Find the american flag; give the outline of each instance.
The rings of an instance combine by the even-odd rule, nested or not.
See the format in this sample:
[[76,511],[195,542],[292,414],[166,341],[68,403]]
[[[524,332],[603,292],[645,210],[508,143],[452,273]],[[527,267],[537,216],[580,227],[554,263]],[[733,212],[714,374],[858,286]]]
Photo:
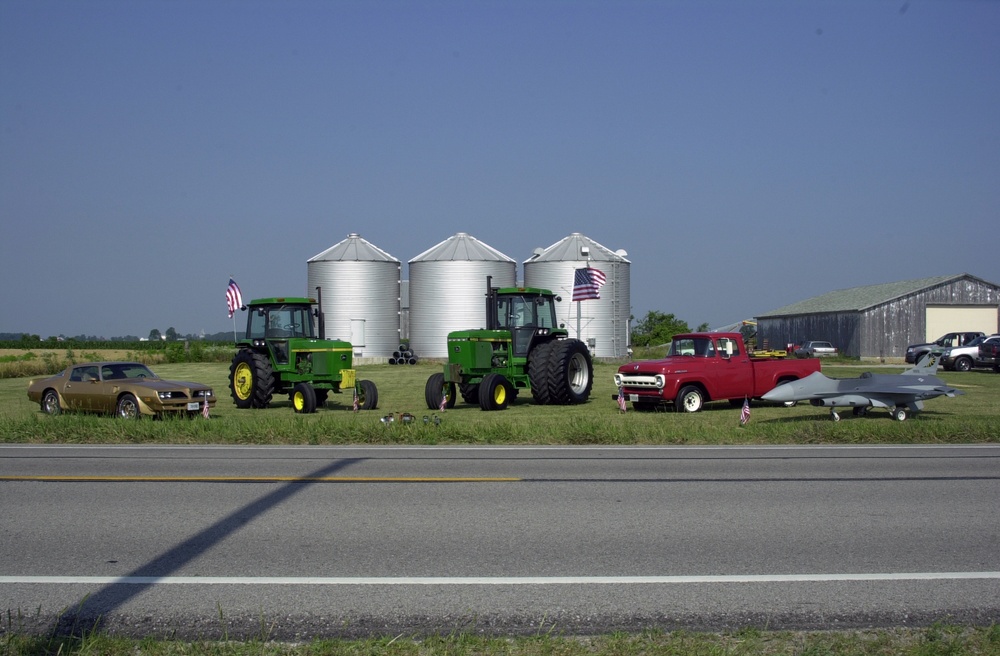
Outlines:
[[447,395],[443,389],[440,403],[439,408],[440,411],[445,411],[447,402]]
[[209,399],[206,395],[204,402],[203,408],[202,410],[202,414],[204,418],[208,419],[210,414],[209,403]]
[[600,298],[599,290],[606,282],[606,275],[601,271],[595,268],[590,267],[575,269],[574,278],[574,283],[572,297],[572,302]]
[[353,397],[353,411],[356,412],[359,410],[359,398],[358,394],[357,387],[355,387]]
[[239,287],[235,281],[231,278],[230,278],[226,294],[229,317],[232,318],[237,309],[242,309],[243,305],[242,295]]
[[618,406],[621,412],[626,412],[626,406],[625,395],[622,387],[618,387],[618,393],[617,398]]
[[750,405],[747,397],[745,397],[744,403],[741,411],[740,420],[740,426],[744,425],[749,422],[751,412]]

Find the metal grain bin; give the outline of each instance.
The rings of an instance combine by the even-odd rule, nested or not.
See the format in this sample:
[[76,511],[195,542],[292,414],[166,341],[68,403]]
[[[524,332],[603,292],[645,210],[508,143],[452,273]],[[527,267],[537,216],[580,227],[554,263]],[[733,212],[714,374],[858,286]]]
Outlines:
[[485,327],[486,276],[492,276],[493,287],[514,286],[516,278],[517,261],[461,231],[409,261],[409,348],[419,357],[447,358],[447,334],[452,331]]
[[345,240],[307,260],[308,295],[313,297],[317,296],[317,286],[321,289],[325,323],[325,338],[347,340],[353,345],[355,357],[389,357],[400,344],[400,261],[365,240],[355,233],[351,233]]
[[[624,250],[614,252],[579,233],[574,233],[545,249],[537,249],[534,255],[524,262],[524,285],[549,289],[562,297],[562,302],[557,305],[558,320],[568,328],[571,337],[576,337],[587,343],[594,357],[611,358],[625,357],[630,343],[629,329],[630,305],[630,263]],[[575,270],[589,266],[601,270],[606,275],[606,283],[599,291],[601,298],[571,302]]]

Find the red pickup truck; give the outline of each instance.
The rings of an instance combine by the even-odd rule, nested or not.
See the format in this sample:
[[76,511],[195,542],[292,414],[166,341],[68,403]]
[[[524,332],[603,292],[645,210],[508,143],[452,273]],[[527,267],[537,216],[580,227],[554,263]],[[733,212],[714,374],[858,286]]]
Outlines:
[[757,358],[749,356],[740,333],[691,333],[675,335],[665,359],[626,363],[619,368],[614,380],[620,394],[637,409],[652,409],[660,405],[673,404],[676,411],[693,412],[701,410],[705,402],[728,400],[734,405],[741,405],[745,398],[758,398],[781,383],[802,378],[821,369],[820,361],[815,359]]

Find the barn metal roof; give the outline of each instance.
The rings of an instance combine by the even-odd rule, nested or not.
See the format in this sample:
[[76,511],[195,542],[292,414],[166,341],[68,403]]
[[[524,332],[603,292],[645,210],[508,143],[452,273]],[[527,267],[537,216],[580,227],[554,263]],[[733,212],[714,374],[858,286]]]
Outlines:
[[309,259],[307,262],[332,261],[386,261],[400,263],[397,259],[386,252],[360,237],[358,233],[350,233],[346,239]]
[[964,279],[976,280],[988,284],[992,284],[965,273],[956,275],[942,276],[858,287],[834,291],[782,307],[757,316],[761,318],[781,316],[860,311],[864,310],[935,287]]

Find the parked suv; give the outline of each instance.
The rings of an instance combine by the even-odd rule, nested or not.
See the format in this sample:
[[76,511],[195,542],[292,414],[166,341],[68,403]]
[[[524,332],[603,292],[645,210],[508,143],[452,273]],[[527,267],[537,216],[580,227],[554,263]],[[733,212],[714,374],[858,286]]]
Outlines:
[[906,351],[905,358],[906,363],[915,364],[924,355],[932,351],[941,351],[946,348],[951,348],[966,345],[978,337],[982,337],[986,334],[982,332],[951,332],[930,343],[918,344],[908,346]]
[[959,371],[968,371],[974,366],[992,366],[978,363],[980,350],[980,345],[989,342],[1000,341],[1000,334],[988,337],[982,336],[972,340],[965,345],[947,348],[942,351],[941,358],[941,364],[945,369]]

